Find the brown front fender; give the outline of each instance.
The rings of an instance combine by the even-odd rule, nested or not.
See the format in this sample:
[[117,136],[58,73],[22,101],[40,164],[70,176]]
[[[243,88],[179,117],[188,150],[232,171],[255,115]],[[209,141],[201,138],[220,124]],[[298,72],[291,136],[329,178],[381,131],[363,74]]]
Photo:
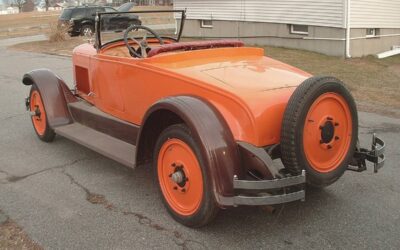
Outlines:
[[72,118],[66,103],[79,101],[72,93],[67,86],[64,81],[48,69],[38,69],[29,72],[24,75],[22,81],[24,85],[30,85],[35,84],[38,88],[44,103],[45,108],[49,125],[51,128],[72,123]]
[[150,159],[156,141],[158,136],[166,127],[175,123],[184,123],[190,128],[195,140],[199,145],[209,174],[213,184],[213,188],[216,200],[220,204],[226,204],[223,201],[224,197],[232,197],[234,194],[233,183],[234,175],[242,176],[242,172],[238,147],[234,139],[230,129],[222,116],[215,107],[205,100],[191,96],[177,96],[163,99],[153,105],[147,112],[144,118],[138,138],[137,147],[137,162],[139,163]]

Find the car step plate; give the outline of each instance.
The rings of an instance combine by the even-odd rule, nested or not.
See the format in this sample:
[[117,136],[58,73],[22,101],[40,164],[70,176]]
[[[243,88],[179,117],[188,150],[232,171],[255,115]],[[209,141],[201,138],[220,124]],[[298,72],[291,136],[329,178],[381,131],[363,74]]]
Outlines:
[[71,124],[55,128],[55,132],[60,135],[78,143],[95,151],[124,165],[134,168],[135,166],[135,159],[136,147],[133,145],[115,138],[106,134],[97,131],[93,129],[78,123],[73,123]]

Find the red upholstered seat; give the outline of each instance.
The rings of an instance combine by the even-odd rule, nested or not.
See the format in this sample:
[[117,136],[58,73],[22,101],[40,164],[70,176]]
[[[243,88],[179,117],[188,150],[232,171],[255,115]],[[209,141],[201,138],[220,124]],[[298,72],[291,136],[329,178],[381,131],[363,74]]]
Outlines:
[[238,40],[211,40],[209,41],[200,41],[186,42],[182,42],[167,44],[152,48],[150,52],[148,53],[148,57],[151,57],[161,53],[167,52],[178,51],[182,50],[185,51],[191,50],[208,49],[212,48],[231,47],[240,47],[244,46],[244,43]]

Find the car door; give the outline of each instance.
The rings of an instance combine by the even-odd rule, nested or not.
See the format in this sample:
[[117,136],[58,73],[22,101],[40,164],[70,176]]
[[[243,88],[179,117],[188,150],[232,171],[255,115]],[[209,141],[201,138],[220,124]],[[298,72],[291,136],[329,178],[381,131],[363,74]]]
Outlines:
[[100,52],[90,58],[91,76],[91,81],[93,88],[94,101],[95,105],[105,112],[110,113],[122,119],[125,108],[121,90],[121,81],[124,77],[122,76],[127,72],[124,69],[124,65],[119,63],[116,59],[106,55],[102,55]]
[[71,19],[75,20],[74,21],[75,30],[80,31],[82,25],[85,20],[86,10],[86,8],[75,8],[71,16]]

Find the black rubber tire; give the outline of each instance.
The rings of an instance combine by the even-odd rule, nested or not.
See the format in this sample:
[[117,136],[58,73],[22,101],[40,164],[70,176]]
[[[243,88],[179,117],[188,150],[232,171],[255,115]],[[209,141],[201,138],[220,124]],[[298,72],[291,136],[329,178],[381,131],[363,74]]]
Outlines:
[[94,26],[89,24],[84,24],[86,25],[82,25],[80,33],[81,37],[82,36],[86,35],[84,33],[85,29],[88,29],[88,27],[91,31],[92,36],[94,33]]
[[[48,121],[47,116],[46,115],[46,127],[45,131],[43,135],[40,135],[37,131],[33,123],[32,119],[31,119],[33,127],[35,131],[35,132],[39,138],[41,140],[45,142],[52,142],[54,139],[56,134],[54,130],[50,127]],[[35,84],[32,84],[31,87],[30,91],[29,100],[31,99],[31,95],[34,90],[36,90],[39,94],[42,99],[43,100],[42,96],[39,90]]]
[[[304,168],[306,172],[307,185],[319,188],[327,186],[335,182],[342,176],[353,156],[358,137],[358,118],[356,105],[352,96],[340,80],[332,77],[312,77],[304,81],[294,92],[290,98],[284,114],[281,133],[281,158],[285,168],[294,175],[300,174]],[[303,131],[306,117],[309,110],[314,101],[321,95],[328,92],[333,92],[342,96],[348,104],[352,119],[352,136],[347,154],[337,168],[329,172],[323,173],[313,169],[306,158],[303,146]]]
[[[168,212],[176,221],[186,226],[196,228],[203,226],[209,223],[214,219],[218,212],[219,208],[216,203],[213,192],[212,183],[209,176],[208,170],[204,166],[204,162],[199,146],[192,137],[190,129],[185,124],[175,124],[177,125],[172,125],[164,130],[159,137],[156,143],[153,159],[153,168],[159,192],[161,194],[162,200]],[[181,140],[191,147],[197,158],[201,167],[201,169],[203,180],[203,197],[199,208],[193,215],[187,216],[183,216],[175,212],[170,206],[166,200],[161,190],[157,168],[157,163],[159,152],[162,146],[167,140],[172,138],[176,138]]]

